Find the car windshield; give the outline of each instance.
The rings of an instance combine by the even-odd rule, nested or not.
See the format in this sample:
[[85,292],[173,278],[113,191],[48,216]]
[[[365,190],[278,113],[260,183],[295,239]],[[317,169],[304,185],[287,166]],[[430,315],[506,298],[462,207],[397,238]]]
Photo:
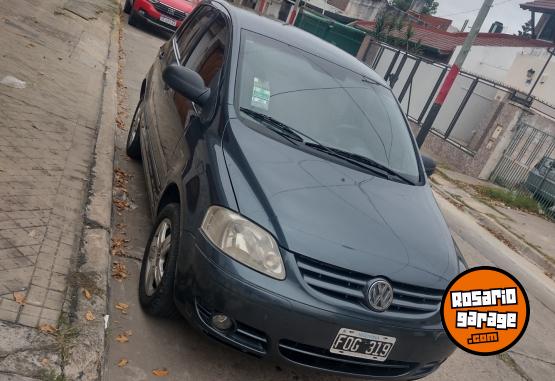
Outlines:
[[269,116],[288,126],[293,128],[329,147],[369,158],[416,182],[420,179],[416,153],[405,119],[391,90],[361,75],[299,49],[253,32],[243,30],[242,36],[238,77],[236,88],[236,100],[239,108],[252,110]]

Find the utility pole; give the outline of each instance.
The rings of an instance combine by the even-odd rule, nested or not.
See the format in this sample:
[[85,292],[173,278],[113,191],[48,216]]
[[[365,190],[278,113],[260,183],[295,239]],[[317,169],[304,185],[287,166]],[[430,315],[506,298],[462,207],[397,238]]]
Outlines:
[[294,25],[296,19],[298,14],[301,1],[302,0],[296,0],[295,4],[290,14],[288,22],[289,24]]
[[452,86],[458,74],[487,15],[492,5],[493,0],[484,0],[481,8],[474,22],[470,31],[465,40],[463,45],[456,58],[454,63],[450,69],[434,102],[428,113],[426,118],[416,138],[418,146],[422,146]]

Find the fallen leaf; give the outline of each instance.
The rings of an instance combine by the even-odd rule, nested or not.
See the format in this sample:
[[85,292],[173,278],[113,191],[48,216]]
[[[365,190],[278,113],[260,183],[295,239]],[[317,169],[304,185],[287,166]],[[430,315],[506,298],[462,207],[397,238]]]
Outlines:
[[39,325],[38,329],[43,333],[53,334],[54,333],[57,331],[56,327],[50,324],[41,324],[43,325]]
[[129,208],[129,204],[128,201],[114,198],[113,200],[113,204],[120,210],[123,210]]
[[120,343],[125,343],[129,341],[129,338],[124,334],[120,334],[116,337],[116,341],[118,341]]
[[152,371],[152,374],[158,377],[165,377],[169,375],[169,371],[165,369],[156,369]]
[[44,358],[41,360],[41,364],[44,366],[48,365],[49,361],[48,358]]
[[85,315],[85,318],[87,321],[91,321],[95,320],[95,317],[93,313],[89,309]]
[[116,119],[116,124],[119,129],[125,130],[125,124],[121,117],[119,115]]
[[119,366],[117,367],[124,367],[128,364],[128,360],[124,358],[123,358],[121,359],[120,359],[117,365]]
[[126,330],[124,333],[128,336],[132,336],[133,334],[132,330]]
[[14,292],[13,295],[15,302],[21,305],[24,305],[26,302],[25,294],[22,292]]
[[111,241],[112,242],[111,247],[112,251],[112,255],[116,256],[120,256],[124,254],[124,250],[126,241],[122,238],[112,238]]
[[121,311],[127,310],[129,307],[129,305],[125,303],[120,302],[116,304],[115,308]]
[[89,300],[92,298],[92,295],[90,291],[86,289],[83,289],[83,294],[86,299]]
[[130,176],[120,168],[116,168],[114,171],[115,175],[115,187],[118,188],[123,188],[125,189],[128,183]]
[[121,281],[127,278],[127,270],[124,264],[120,262],[114,262],[112,268],[112,275],[116,280]]

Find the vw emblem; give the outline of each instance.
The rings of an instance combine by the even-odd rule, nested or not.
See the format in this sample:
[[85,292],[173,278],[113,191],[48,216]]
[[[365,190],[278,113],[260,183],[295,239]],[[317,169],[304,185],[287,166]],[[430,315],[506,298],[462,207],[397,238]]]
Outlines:
[[388,309],[392,303],[393,299],[393,289],[390,283],[386,280],[382,278],[376,278],[368,282],[366,294],[366,300],[369,307],[373,310],[378,312],[382,312]]
[[175,11],[171,8],[168,8],[167,10],[168,14],[173,15],[174,15]]

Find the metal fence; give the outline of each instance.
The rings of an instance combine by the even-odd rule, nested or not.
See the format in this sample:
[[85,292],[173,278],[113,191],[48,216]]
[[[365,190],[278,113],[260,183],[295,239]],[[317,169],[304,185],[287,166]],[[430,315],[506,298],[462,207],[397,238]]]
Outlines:
[[[538,205],[548,216],[555,218],[555,136],[520,121],[509,145],[491,175],[490,180],[512,191],[514,196],[529,200],[532,206]],[[501,84],[462,71],[457,77],[451,90],[432,128],[432,132],[472,156],[482,145],[487,135],[490,122],[494,119],[504,100],[518,98],[519,92]],[[368,48],[363,59],[369,65],[389,83],[410,120],[420,127],[425,118],[450,67],[445,64],[431,61],[381,43],[372,42]],[[529,108],[536,112],[555,120],[555,107],[537,99],[529,98]]]
[[[494,116],[503,100],[515,90],[492,81],[462,71],[457,78],[432,128],[432,132],[471,155],[473,155],[482,144],[487,133],[487,125]],[[372,42],[367,50],[363,60],[368,64],[389,83],[400,102],[409,119],[420,126],[427,114],[450,66],[445,64],[431,61],[408,53],[402,50],[377,42]]]
[[555,219],[555,136],[551,135],[528,124],[520,122],[517,126],[516,131],[491,176],[491,181],[511,190],[517,195],[533,197],[546,214]]

